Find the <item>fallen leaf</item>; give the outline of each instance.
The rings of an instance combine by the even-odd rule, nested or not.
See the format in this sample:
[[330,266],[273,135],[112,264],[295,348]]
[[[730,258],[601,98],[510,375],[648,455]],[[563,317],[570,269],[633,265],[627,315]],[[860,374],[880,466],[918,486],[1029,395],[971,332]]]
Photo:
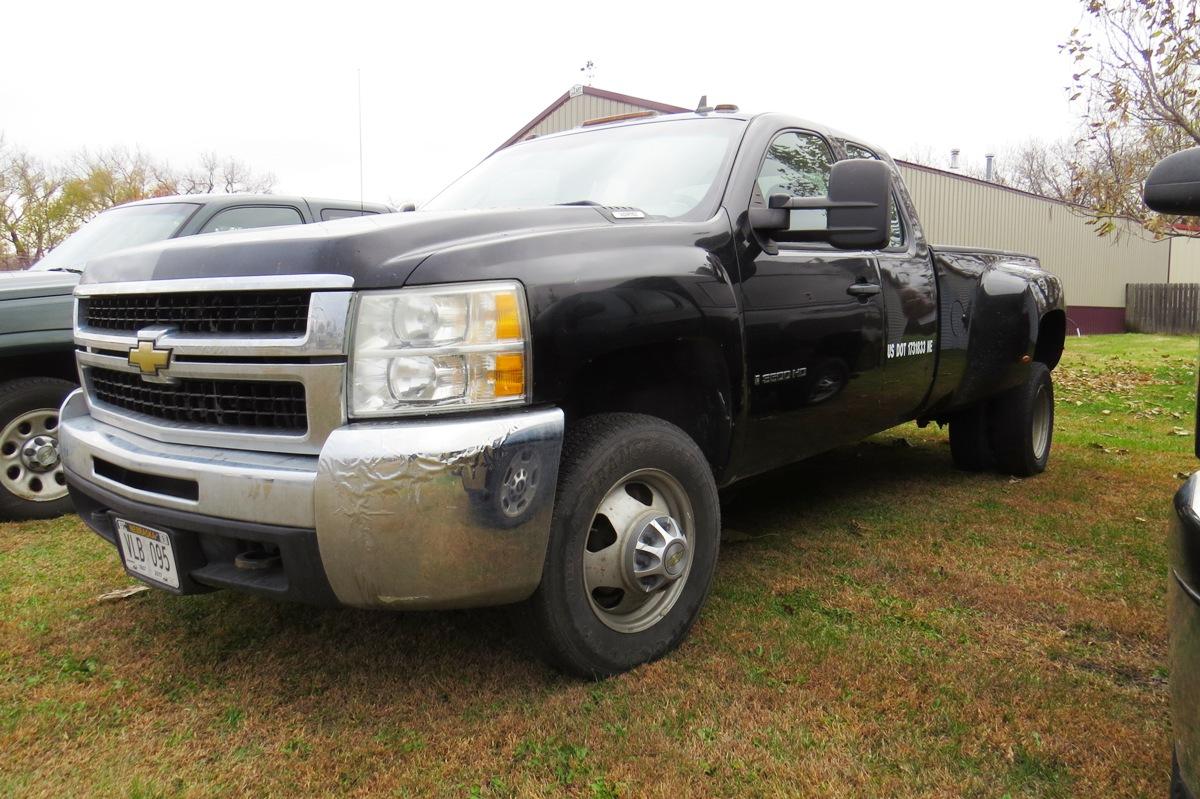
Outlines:
[[97,597],[97,601],[103,602],[124,599],[150,590],[150,587],[146,585],[133,585],[128,587],[107,592]]

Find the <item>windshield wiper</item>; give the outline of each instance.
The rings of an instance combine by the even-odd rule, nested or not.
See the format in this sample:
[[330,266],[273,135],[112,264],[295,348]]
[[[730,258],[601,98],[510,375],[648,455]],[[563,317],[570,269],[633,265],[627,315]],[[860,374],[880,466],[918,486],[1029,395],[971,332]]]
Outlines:
[[591,200],[583,199],[585,200],[577,200],[568,202],[556,203],[555,206],[587,206],[604,207],[604,204]]
[[62,272],[67,272],[77,274],[83,274],[83,268],[65,267],[50,267],[43,271]]

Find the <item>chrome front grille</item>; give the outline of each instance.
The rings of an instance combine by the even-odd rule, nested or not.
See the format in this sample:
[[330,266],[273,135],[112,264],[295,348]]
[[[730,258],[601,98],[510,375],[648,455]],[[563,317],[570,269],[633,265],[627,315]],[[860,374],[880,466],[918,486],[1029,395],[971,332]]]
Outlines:
[[93,367],[88,373],[89,389],[94,397],[104,403],[156,419],[204,426],[238,428],[299,434],[307,430],[307,414],[303,383],[284,381],[181,379],[168,383],[148,383],[137,374]]
[[[335,275],[304,275],[235,279],[188,279],[116,284],[82,284],[77,290],[76,330],[77,360],[91,415],[99,421],[163,442],[274,452],[317,454],[331,430],[345,424],[346,335],[352,298],[351,278]],[[129,359],[139,347],[162,354],[170,362],[152,375]]]
[[135,294],[86,297],[80,301],[81,320],[89,327],[99,330],[134,333],[147,327],[164,325],[186,334],[272,334],[301,335],[306,331],[311,292],[303,290],[279,291],[229,291],[216,294],[195,292]]

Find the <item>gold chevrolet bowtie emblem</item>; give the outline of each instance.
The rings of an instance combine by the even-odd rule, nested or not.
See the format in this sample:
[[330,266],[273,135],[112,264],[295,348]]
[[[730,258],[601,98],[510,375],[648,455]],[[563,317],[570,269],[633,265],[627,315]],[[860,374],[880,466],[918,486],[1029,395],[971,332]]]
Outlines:
[[156,349],[151,341],[139,341],[138,346],[129,350],[128,361],[130,365],[137,366],[143,374],[157,375],[160,370],[168,367],[171,357],[171,349]]

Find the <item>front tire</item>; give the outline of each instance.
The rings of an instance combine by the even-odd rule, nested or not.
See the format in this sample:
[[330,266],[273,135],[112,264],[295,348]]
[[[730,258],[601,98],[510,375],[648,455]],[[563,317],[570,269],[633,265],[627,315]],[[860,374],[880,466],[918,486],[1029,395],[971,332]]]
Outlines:
[[15,520],[54,518],[74,509],[67,493],[64,474],[58,451],[59,409],[66,396],[76,386],[68,381],[45,377],[26,377],[0,384],[0,519]]
[[699,448],[682,430],[657,418],[633,414],[604,414],[583,419],[569,429],[563,452],[551,532],[541,583],[527,604],[531,633],[550,663],[565,672],[588,678],[606,677],[663,656],[681,643],[695,621],[711,587],[719,547],[720,515],[717,492],[710,466]]

